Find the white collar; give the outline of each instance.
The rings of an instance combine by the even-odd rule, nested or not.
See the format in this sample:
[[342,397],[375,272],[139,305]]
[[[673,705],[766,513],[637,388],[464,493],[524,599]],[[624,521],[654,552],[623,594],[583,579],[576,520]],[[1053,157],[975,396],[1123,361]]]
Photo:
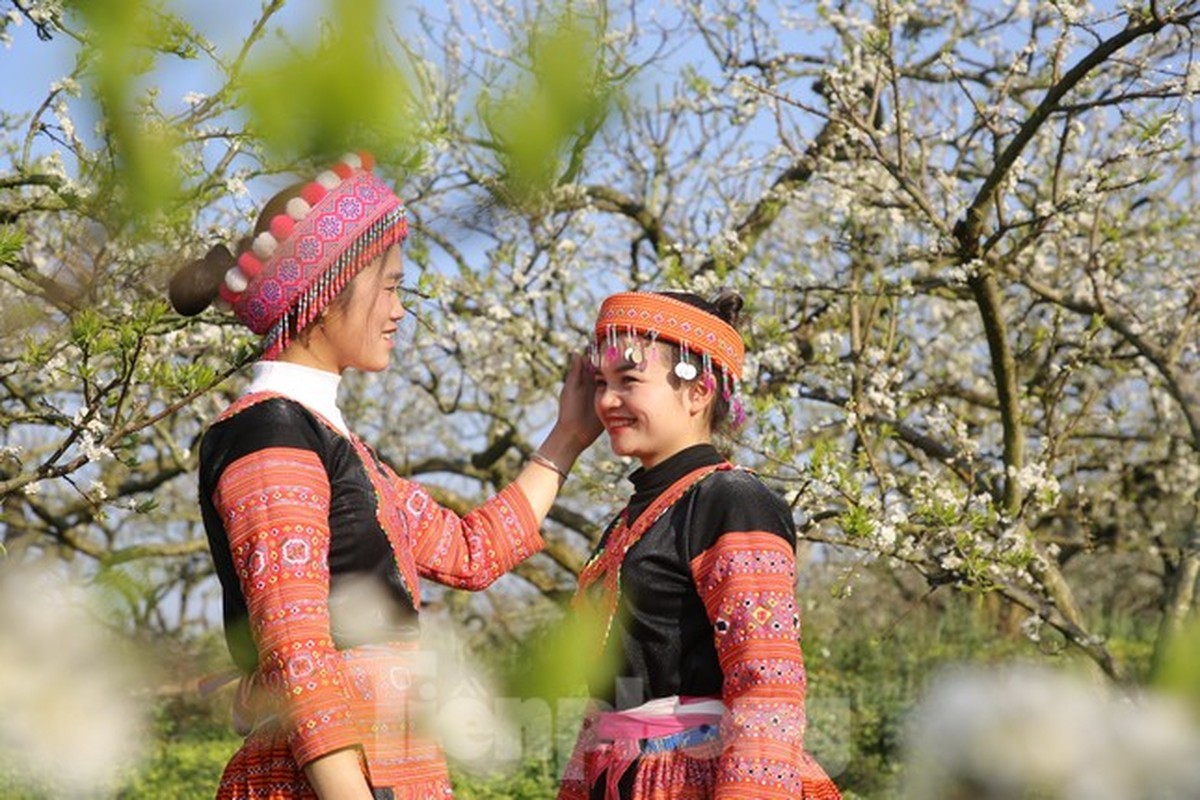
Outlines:
[[341,378],[338,374],[288,362],[274,360],[255,362],[252,366],[252,377],[248,386],[243,390],[242,395],[266,391],[280,394],[301,404],[324,417],[346,436],[351,435],[336,401]]

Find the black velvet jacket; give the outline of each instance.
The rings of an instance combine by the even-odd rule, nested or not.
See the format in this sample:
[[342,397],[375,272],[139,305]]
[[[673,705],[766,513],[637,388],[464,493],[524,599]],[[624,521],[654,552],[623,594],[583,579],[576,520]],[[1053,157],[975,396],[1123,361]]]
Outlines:
[[[713,627],[693,579],[691,564],[727,532],[761,531],[781,537],[794,549],[796,536],[789,507],[754,475],[741,469],[717,471],[698,482],[658,519],[625,556],[621,569],[621,592],[616,614],[606,647],[616,669],[615,678],[590,687],[592,696],[622,710],[635,707],[649,700],[673,695],[722,697],[723,677],[714,640]],[[673,483],[695,469],[725,461],[710,444],[691,446],[649,470],[637,470],[630,477],[635,490],[627,508],[631,522]],[[615,526],[615,519],[600,542],[602,548]]]

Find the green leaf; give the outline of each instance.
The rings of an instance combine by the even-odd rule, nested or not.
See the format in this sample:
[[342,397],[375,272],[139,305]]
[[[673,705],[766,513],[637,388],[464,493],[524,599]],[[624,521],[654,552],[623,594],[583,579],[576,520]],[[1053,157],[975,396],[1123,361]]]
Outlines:
[[581,695],[588,682],[600,682],[613,673],[615,666],[601,657],[607,621],[601,614],[590,614],[582,607],[571,611],[566,618],[539,635],[532,636],[522,644],[521,651],[505,680],[510,691],[517,697],[540,697],[555,701],[561,698]]
[[88,37],[81,58],[92,67],[87,73],[93,96],[101,111],[103,130],[112,142],[114,159],[108,163],[111,171],[94,176],[97,183],[106,184],[116,200],[106,210],[116,216],[116,224],[130,224],[135,232],[146,234],[162,219],[179,213],[182,205],[182,172],[178,154],[182,135],[164,122],[153,109],[154,88],[139,95],[139,80],[153,69],[159,52],[178,52],[181,24],[167,24],[159,3],[152,0],[107,0],[103,3],[76,2],[71,5],[87,27]]
[[605,119],[616,97],[615,84],[608,75],[602,52],[603,21],[566,10],[532,29],[525,50],[529,66],[527,73],[506,87],[480,97],[480,116],[500,150],[501,177],[511,201],[518,206],[533,201],[561,182],[573,180],[584,150]]
[[332,32],[325,41],[296,46],[280,44],[253,61],[245,74],[240,91],[249,113],[253,132],[262,138],[268,152],[287,162],[309,159],[329,163],[346,151],[370,150],[379,160],[412,168],[418,158],[414,144],[417,121],[422,118],[420,97],[416,96],[398,65],[386,56],[378,32],[389,30],[378,0],[344,0],[329,3],[328,29]]
[[0,227],[0,266],[11,266],[17,263],[20,253],[25,245],[25,238],[23,233],[20,229],[10,226]]

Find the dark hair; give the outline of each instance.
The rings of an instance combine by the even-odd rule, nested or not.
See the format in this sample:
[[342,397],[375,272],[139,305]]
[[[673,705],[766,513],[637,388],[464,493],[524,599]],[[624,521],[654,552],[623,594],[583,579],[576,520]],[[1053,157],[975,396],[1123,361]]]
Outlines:
[[[737,330],[741,321],[744,301],[739,293],[731,289],[721,289],[711,301],[693,293],[672,291],[664,291],[655,293],[690,305],[725,322]],[[726,432],[729,427],[730,401],[722,391],[718,391],[710,408],[709,419],[712,430]],[[673,359],[677,361],[680,357],[680,348],[675,344],[665,341],[661,342],[671,349]],[[699,368],[700,357],[694,352],[689,352],[687,360]],[[668,380],[674,382],[683,380],[668,372]],[[719,366],[713,365],[719,372],[723,372]]]
[[[236,252],[231,251],[224,243],[215,245],[201,258],[188,262],[173,275],[168,286],[168,294],[172,307],[183,316],[195,316],[208,308],[216,299],[227,271],[236,265],[238,256],[249,250],[256,236],[270,228],[270,223],[277,215],[285,213],[288,201],[299,196],[306,183],[296,183],[283,189],[270,198],[260,212],[252,235],[240,239],[236,245]],[[330,303],[328,309],[340,308],[350,299],[351,285],[347,285]],[[304,337],[304,331],[289,330],[286,337],[290,340]]]
[[736,291],[731,289],[721,289],[711,301],[704,299],[700,296],[690,292],[664,291],[656,293],[691,305],[727,323],[736,330],[739,326],[741,314],[744,303],[742,296]]

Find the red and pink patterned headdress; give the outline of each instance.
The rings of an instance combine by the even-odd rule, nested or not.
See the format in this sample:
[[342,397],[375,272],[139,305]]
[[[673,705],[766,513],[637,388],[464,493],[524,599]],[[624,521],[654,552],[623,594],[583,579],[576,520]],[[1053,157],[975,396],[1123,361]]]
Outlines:
[[286,212],[272,218],[269,229],[256,236],[250,249],[240,255],[236,266],[227,271],[219,295],[230,304],[238,319],[263,339],[262,359],[273,360],[288,343],[289,337],[305,329],[358,272],[407,236],[408,228],[403,202],[371,171],[374,161],[368,152],[347,154],[328,170],[321,173],[286,204]]

